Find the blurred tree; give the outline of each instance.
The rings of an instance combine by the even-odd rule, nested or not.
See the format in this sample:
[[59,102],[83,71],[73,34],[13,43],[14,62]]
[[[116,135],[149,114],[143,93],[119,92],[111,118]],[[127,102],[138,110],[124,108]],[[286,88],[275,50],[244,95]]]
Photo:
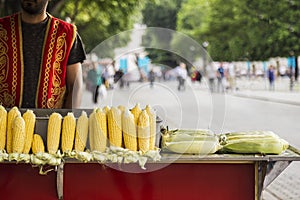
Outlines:
[[[145,0],[138,1],[134,0],[121,0],[123,1],[113,0],[108,1],[100,0],[79,0],[81,1],[73,0],[51,0],[49,3],[48,10],[53,16],[72,22],[76,25],[84,42],[87,53],[91,51],[99,44],[110,37],[121,32],[132,28],[132,26],[139,18],[139,14],[144,4]],[[12,14],[20,9],[19,0],[1,0],[0,2],[1,16]],[[101,55],[104,57],[106,56],[113,57],[113,48],[124,45],[129,37],[113,42],[107,43],[107,51],[103,52],[108,55]]]
[[[178,62],[181,58],[173,52],[169,51],[171,47],[172,35],[172,31],[177,29],[176,28],[177,14],[181,7],[182,0],[158,0],[151,2],[152,1],[147,2],[142,12],[143,18],[143,23],[150,27],[155,27],[160,28],[156,30],[154,29],[148,29],[145,35],[144,34],[142,45],[148,47],[153,47],[148,49],[147,48],[148,55],[152,61],[152,62],[174,67],[176,66]],[[163,31],[162,28],[169,29],[167,30]],[[157,32],[162,32],[161,34]]]
[[212,0],[208,1],[186,0],[183,4],[178,16],[178,30],[186,33],[200,42],[204,40],[209,41],[209,52],[214,60],[263,60],[277,56],[287,56],[292,49],[298,56],[300,52],[300,46],[296,39],[300,37],[300,21],[298,20],[300,16],[300,1],[290,0],[279,0],[275,1],[269,0],[247,0],[243,1],[237,0]]

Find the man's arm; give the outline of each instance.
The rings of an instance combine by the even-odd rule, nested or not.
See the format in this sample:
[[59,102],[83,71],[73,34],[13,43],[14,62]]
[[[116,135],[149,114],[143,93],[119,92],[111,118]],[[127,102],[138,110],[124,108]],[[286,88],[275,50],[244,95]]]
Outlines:
[[73,64],[67,66],[66,83],[67,90],[65,102],[63,108],[79,108],[81,104],[82,93],[83,83],[82,71],[82,67],[80,62]]

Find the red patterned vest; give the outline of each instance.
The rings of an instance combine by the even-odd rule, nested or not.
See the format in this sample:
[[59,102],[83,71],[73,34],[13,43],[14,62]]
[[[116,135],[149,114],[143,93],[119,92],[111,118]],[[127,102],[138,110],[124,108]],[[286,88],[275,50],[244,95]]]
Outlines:
[[[36,93],[36,100],[35,104],[37,108],[61,108],[63,105],[66,88],[66,68],[69,55],[76,36],[76,27],[61,20],[53,17],[49,14],[50,18],[48,21],[46,33],[43,46],[42,59],[38,85]],[[0,19],[0,102],[3,106],[8,108],[14,106],[21,107],[22,102],[23,90],[24,75],[23,48],[22,38],[21,15],[20,13]]]

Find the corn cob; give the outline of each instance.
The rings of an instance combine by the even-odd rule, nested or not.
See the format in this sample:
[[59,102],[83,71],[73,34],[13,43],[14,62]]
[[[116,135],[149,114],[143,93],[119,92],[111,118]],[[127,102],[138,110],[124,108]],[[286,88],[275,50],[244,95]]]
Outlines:
[[0,106],[0,151],[5,149],[6,141],[6,133],[7,129],[6,131],[7,123],[7,112],[5,108],[1,105]]
[[94,138],[95,140],[95,149],[99,151],[104,151],[107,145],[108,135],[107,118],[107,114],[101,109],[97,109],[96,112],[95,116],[97,121],[100,126],[100,134],[96,134]]
[[24,153],[28,154],[30,151],[32,144],[33,137],[35,125],[36,119],[36,117],[32,110],[27,110],[23,115],[23,116],[25,123],[26,132],[25,143],[24,147],[23,152]]
[[248,131],[244,132],[234,132],[223,134],[223,136],[225,136],[227,141],[235,139],[241,139],[246,138],[244,139],[251,138],[261,138],[274,137],[279,138],[274,132],[270,131]]
[[88,124],[89,118],[88,120],[87,113],[84,111],[82,111],[82,113],[80,117],[78,118],[76,127],[75,140],[75,144],[74,149],[77,151],[84,151],[84,148],[85,150],[88,134]]
[[188,141],[168,142],[165,143],[165,148],[173,152],[177,153],[196,154],[203,155],[208,154],[212,154],[219,150],[220,148],[220,146],[217,139],[213,140],[215,141],[211,140],[205,141],[206,140],[198,141],[192,141],[194,140]]
[[121,105],[120,104],[117,108],[123,113],[126,109],[125,106]]
[[106,148],[107,142],[107,128],[106,115],[105,113],[101,108],[94,110],[92,114],[90,116],[89,126],[90,128],[90,147],[92,151],[95,151],[104,152]]
[[150,147],[149,145],[150,150],[154,150],[155,149],[156,135],[156,114],[154,110],[152,109],[150,105],[147,105],[145,109],[146,110],[148,115],[149,115],[150,131]]
[[51,114],[48,121],[47,134],[47,147],[48,153],[52,154],[56,154],[58,150],[60,139],[61,130],[62,118],[61,114],[55,112]]
[[15,153],[22,153],[24,148],[25,142],[26,133],[25,130],[25,122],[22,116],[20,115],[14,119],[12,126],[12,152]]
[[108,112],[111,108],[109,106],[105,106],[104,108],[103,106],[103,110],[107,115]]
[[178,130],[173,130],[165,132],[162,136],[162,144],[164,144],[166,142],[170,142],[189,141],[208,141],[213,140],[213,142],[216,138],[216,134],[215,136],[210,130],[202,129],[192,130],[184,129],[180,129]]
[[136,125],[138,124],[138,120],[140,113],[141,115],[142,110],[139,103],[138,103],[131,109],[131,113],[132,113],[134,117],[134,121]]
[[42,138],[39,134],[35,134],[33,135],[32,148],[32,153],[35,154],[39,153],[43,153],[45,152],[45,148],[44,143]]
[[75,136],[76,124],[76,120],[72,112],[70,112],[63,118],[62,129],[62,140],[61,144],[62,152],[66,153],[67,152],[71,152],[73,149],[74,140]]
[[123,136],[125,148],[126,148],[133,151],[137,151],[137,139],[136,126],[134,122],[134,117],[132,113],[127,109],[126,111],[125,109],[122,115],[122,124]]
[[95,149],[94,142],[94,135],[93,137],[94,133],[92,131],[94,130],[95,122],[96,124],[95,120],[96,122],[95,115],[95,111],[94,111],[90,114],[88,123],[89,128],[87,129],[89,129],[88,133],[89,141],[89,146],[91,151],[93,151]]
[[7,116],[7,132],[6,139],[7,139],[6,143],[6,147],[7,153],[12,153],[12,144],[13,136],[12,129],[12,125],[14,121],[14,120],[17,116],[21,116],[21,114],[17,107],[14,107],[10,109]]
[[279,154],[286,150],[289,146],[289,144],[284,140],[274,133],[270,131],[247,131],[249,132],[244,132],[228,133],[221,136],[220,137],[224,136],[225,140],[223,142],[223,150],[227,152],[238,153],[254,153],[275,154]]
[[162,145],[161,143],[162,148],[170,151],[178,153],[197,154],[201,155],[214,153],[219,150],[221,146],[219,143],[219,138],[218,136],[213,134],[210,130],[200,129],[196,130],[190,129],[192,130],[179,129],[181,130],[173,130],[165,132],[162,137]]
[[112,107],[108,113],[107,115],[108,117],[108,127],[110,144],[117,147],[122,147],[122,132],[121,115],[121,111],[118,109],[114,107]]
[[150,148],[150,124],[149,115],[148,115],[146,110],[143,110],[140,115],[138,119],[138,128],[137,132],[138,138],[138,146],[140,151],[145,152],[149,150]]
[[286,150],[288,146],[286,146],[286,142],[283,140],[278,139],[274,138],[262,139],[258,139],[252,138],[254,139],[242,140],[238,140],[235,142],[230,142],[223,146],[223,150],[234,153],[254,153],[273,154],[279,154]]

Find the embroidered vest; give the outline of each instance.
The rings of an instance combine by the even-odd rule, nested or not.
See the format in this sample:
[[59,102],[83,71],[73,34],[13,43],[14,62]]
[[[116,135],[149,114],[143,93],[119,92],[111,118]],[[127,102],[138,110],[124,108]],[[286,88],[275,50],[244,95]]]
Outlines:
[[[50,18],[48,22],[43,46],[42,59],[39,77],[39,81],[36,93],[36,100],[35,104],[37,108],[60,108],[63,106],[66,89],[66,68],[70,52],[76,36],[76,27],[61,20],[53,17],[49,14]],[[3,106],[8,108],[14,106],[21,107],[22,102],[23,90],[24,74],[23,49],[21,19],[21,13],[17,14],[0,19],[0,102]]]

